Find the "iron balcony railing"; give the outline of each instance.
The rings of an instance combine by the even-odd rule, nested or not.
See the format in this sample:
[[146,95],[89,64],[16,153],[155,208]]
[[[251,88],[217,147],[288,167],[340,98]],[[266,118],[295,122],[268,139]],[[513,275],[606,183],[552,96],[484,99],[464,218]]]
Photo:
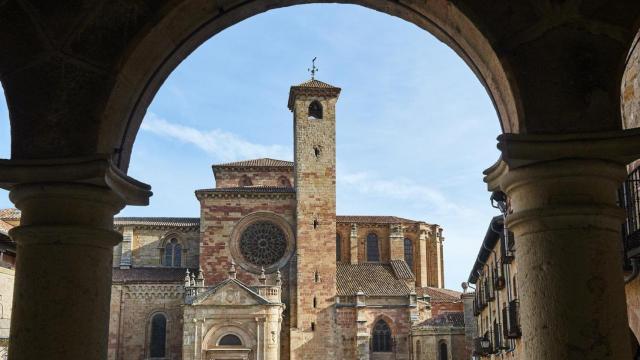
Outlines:
[[622,227],[622,235],[625,264],[628,265],[628,259],[640,256],[640,168],[635,168],[628,176],[619,191],[619,200],[621,207],[626,211],[626,219]]
[[519,315],[519,301],[520,300],[516,299],[509,302],[506,307],[502,308],[503,328],[503,334],[505,338],[510,339],[516,339],[522,336]]

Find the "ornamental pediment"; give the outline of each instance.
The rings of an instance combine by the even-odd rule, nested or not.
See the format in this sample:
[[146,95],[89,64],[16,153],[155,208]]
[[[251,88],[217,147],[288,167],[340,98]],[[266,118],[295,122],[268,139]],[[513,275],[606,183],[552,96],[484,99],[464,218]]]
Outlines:
[[257,294],[237,280],[233,279],[229,279],[208,291],[207,291],[197,297],[193,303],[193,305],[200,306],[243,306],[262,305],[268,303],[268,301]]

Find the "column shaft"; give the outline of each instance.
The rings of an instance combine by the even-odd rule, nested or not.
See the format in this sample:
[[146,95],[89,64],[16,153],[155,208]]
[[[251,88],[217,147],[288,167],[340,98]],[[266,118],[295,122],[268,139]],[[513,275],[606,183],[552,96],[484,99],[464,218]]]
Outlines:
[[558,359],[593,360],[630,358],[628,333],[620,252],[620,226],[624,215],[616,204],[616,191],[626,174],[623,165],[597,160],[559,160],[527,166],[509,171],[501,182],[505,191],[510,197],[512,213],[507,217],[507,225],[515,234],[518,266],[517,279],[521,310],[520,314],[524,346],[524,359]]
[[22,212],[21,225],[11,230],[10,234],[18,245],[9,356],[11,360],[44,359],[106,359],[107,350],[113,246],[121,240],[121,235],[112,229],[113,216],[124,205],[120,199],[107,189],[98,186],[70,184],[14,186],[10,194],[12,200]]

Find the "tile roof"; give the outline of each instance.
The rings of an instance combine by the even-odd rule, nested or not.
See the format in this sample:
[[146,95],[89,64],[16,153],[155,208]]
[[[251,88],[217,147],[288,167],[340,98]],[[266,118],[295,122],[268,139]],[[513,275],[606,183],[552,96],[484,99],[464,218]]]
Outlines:
[[383,223],[387,224],[408,223],[418,223],[421,221],[412,220],[398,217],[394,216],[372,216],[350,215],[337,215],[335,220],[339,223]]
[[464,312],[449,312],[447,313],[443,313],[428,319],[421,323],[416,326],[420,327],[424,326],[441,327],[464,327]]
[[432,303],[452,302],[462,302],[461,297],[462,293],[454,290],[438,288],[430,287],[423,288],[426,295],[430,297]]
[[213,165],[214,168],[224,168],[247,167],[294,167],[294,162],[290,161],[281,160],[268,158],[261,158],[259,159],[255,159],[233,162],[218,164]]
[[0,234],[8,235],[8,231],[12,228],[13,228],[13,225],[10,224],[5,221],[0,219]]
[[293,110],[294,100],[299,95],[311,96],[332,97],[338,97],[342,89],[331,85],[315,79],[311,79],[295,86],[291,86],[287,105],[290,110]]
[[324,82],[320,81],[316,79],[311,79],[309,80],[304,82],[294,86],[297,87],[301,87],[305,88],[307,87],[318,88],[339,89],[339,88]]
[[269,186],[243,186],[241,187],[230,187],[218,188],[202,189],[196,190],[196,193],[201,192],[230,192],[253,193],[295,193],[295,189],[291,187]]
[[135,268],[127,269],[113,268],[112,275],[112,281],[115,282],[180,282],[184,281],[186,270],[185,268],[168,268],[159,267],[155,268]]
[[403,260],[391,260],[390,263],[395,275],[398,279],[409,280],[414,280],[415,278],[413,273],[408,264]]
[[373,263],[364,263],[362,264],[337,264],[337,293],[341,296],[353,296],[356,292],[361,291],[370,296],[407,296],[411,293],[411,289],[407,286],[403,280],[397,278],[391,266],[387,264]]
[[135,225],[160,226],[189,227],[198,226],[200,225],[200,218],[184,217],[115,217],[114,220],[114,225],[118,226]]
[[16,220],[20,219],[21,215],[21,211],[15,208],[8,208],[6,209],[0,209],[0,219],[7,220]]

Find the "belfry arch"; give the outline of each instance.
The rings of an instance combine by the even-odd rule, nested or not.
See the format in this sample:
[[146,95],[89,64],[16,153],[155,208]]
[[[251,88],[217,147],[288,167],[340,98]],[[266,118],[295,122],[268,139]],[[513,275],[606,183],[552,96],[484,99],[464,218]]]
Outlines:
[[[111,248],[122,239],[112,228],[113,215],[126,205],[146,205],[150,194],[150,187],[126,176],[132,145],[149,103],[167,76],[198,46],[222,30],[249,17],[280,7],[323,1],[289,0],[258,0],[102,2],[100,7],[9,0],[0,2],[0,32],[3,36],[0,73],[10,113],[12,144],[11,160],[0,160],[0,184],[11,191],[11,199],[23,213],[23,223],[9,234],[19,245],[10,357],[14,359],[57,358],[106,358]],[[620,86],[626,57],[640,23],[640,1],[630,0],[611,2],[595,0],[557,2],[496,0],[491,4],[470,0],[355,0],[343,2],[360,5],[401,18],[428,31],[459,54],[483,83],[494,103],[504,134],[498,139],[503,158],[485,173],[490,190],[503,190],[511,199],[512,211],[506,221],[523,247],[519,274],[545,266],[540,276],[519,278],[527,359],[622,359],[629,353],[622,279],[616,244],[621,216],[613,194],[626,175],[625,164],[640,157],[640,131],[621,131]],[[593,291],[592,283],[603,285]],[[532,309],[546,309],[540,315]]]

